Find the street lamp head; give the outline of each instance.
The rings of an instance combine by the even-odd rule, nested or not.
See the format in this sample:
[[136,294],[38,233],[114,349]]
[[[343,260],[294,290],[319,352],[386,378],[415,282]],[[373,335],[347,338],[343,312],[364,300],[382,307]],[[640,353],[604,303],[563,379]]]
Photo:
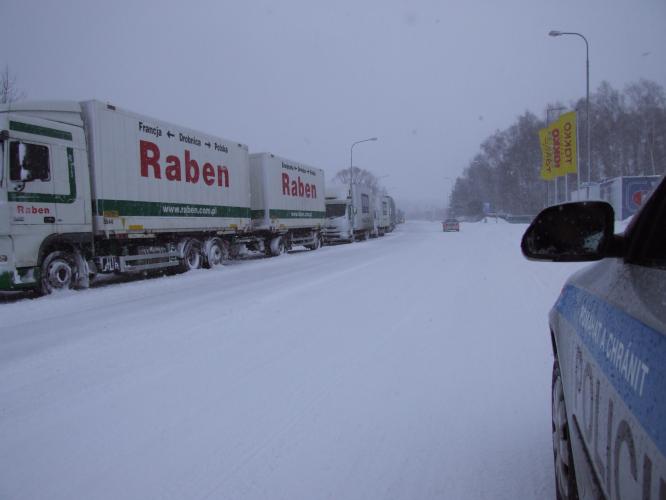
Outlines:
[[563,32],[555,30],[551,30],[548,34],[550,36],[554,37],[561,36]]

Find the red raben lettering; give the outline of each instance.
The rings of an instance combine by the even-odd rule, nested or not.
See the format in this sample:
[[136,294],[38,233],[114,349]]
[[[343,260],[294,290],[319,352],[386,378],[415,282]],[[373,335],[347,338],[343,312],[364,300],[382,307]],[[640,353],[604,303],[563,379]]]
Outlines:
[[215,183],[215,170],[210,163],[206,163],[203,165],[202,172],[203,180],[206,185],[211,186]]
[[141,140],[140,143],[140,148],[141,176],[145,177],[149,177],[148,170],[149,165],[153,167],[153,174],[156,179],[161,179],[161,173],[158,161],[160,157],[160,152],[158,146],[152,142]]
[[50,214],[50,209],[47,207],[41,207],[27,206],[17,205],[16,210],[18,214],[46,215]]
[[317,198],[316,185],[303,182],[299,175],[296,180],[292,180],[287,173],[282,173],[282,189],[283,195],[308,198]]
[[191,183],[197,183],[199,178],[199,168],[198,163],[194,160],[190,158],[190,151],[186,149],[185,152],[185,164],[186,182]]
[[[230,179],[228,168],[223,165],[214,166],[207,161],[200,169],[198,162],[192,157],[189,150],[185,148],[183,162],[178,156],[170,155],[166,157],[165,176],[166,180],[181,182],[183,178],[183,167],[185,176],[185,183],[197,184],[201,178],[207,186],[229,187]],[[148,178],[152,176],[156,179],[161,179],[160,151],[157,145],[149,141],[140,140],[140,176]]]
[[174,181],[181,181],[181,167],[180,160],[177,156],[171,155],[166,158],[168,163],[166,168],[165,173],[167,180]]

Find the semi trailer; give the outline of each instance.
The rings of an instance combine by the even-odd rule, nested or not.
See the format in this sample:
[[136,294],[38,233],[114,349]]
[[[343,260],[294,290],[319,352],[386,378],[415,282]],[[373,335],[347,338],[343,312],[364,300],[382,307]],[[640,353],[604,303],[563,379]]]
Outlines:
[[[254,163],[257,176],[251,177],[250,159],[247,145],[138,114],[95,100],[82,102],[27,102],[0,106],[0,290],[35,289],[45,293],[64,288],[86,288],[94,275],[112,273],[128,274],[170,270],[184,270],[218,265],[243,246],[272,249],[275,254],[295,243],[317,248],[324,214],[324,183],[322,171],[266,155],[259,155]],[[252,204],[251,190],[263,193]],[[257,187],[251,188],[251,179],[257,180]]]
[[382,195],[382,211],[384,219],[385,228],[385,232],[392,232],[395,228],[397,224],[397,212],[395,202],[391,196],[387,195]]
[[322,243],[322,230],[325,218],[325,186],[324,171],[320,169],[268,153],[250,154],[252,236],[254,240],[246,245],[251,249],[263,251],[272,255],[278,255],[290,249],[295,245],[300,245],[312,250],[318,249]]

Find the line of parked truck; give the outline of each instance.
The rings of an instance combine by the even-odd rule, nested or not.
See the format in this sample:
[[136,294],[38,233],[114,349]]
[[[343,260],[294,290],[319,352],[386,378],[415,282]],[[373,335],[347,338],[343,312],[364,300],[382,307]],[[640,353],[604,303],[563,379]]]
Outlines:
[[212,267],[238,255],[244,249],[277,256],[298,244],[314,250],[327,243],[365,239],[392,231],[396,224],[396,207],[391,196],[376,196],[366,186],[330,186],[327,192],[323,170],[268,153],[249,154],[248,146],[134,113],[98,101],[70,102],[15,103],[0,106],[0,290],[34,289],[47,294],[57,289],[86,288],[97,274],[127,274]]

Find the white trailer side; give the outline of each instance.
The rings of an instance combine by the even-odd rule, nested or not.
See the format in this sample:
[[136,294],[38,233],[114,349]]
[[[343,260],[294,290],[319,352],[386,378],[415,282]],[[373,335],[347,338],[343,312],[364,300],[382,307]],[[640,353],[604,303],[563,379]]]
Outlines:
[[248,146],[124,110],[96,101],[82,102],[83,113],[89,148],[94,230],[107,236],[148,233],[209,231],[221,234],[248,230],[250,225],[249,165]]
[[391,212],[390,197],[386,195],[382,195],[380,198],[380,209],[379,214],[380,224],[380,228],[382,232],[389,232],[390,230],[391,220],[390,216]]
[[252,214],[253,230],[285,230],[297,228],[319,228],[323,225],[325,214],[325,191],[324,170],[268,153],[250,154],[250,165],[252,193]]
[[362,185],[354,184],[352,191],[354,213],[353,220],[353,229],[358,238],[366,239],[370,236],[374,228],[374,218],[373,209],[375,204],[374,195],[371,189]]
[[321,238],[320,234],[325,218],[325,183],[323,170],[269,153],[250,154],[251,207],[253,233],[262,241],[272,254],[278,254],[294,245],[303,245],[312,249],[319,248]]

